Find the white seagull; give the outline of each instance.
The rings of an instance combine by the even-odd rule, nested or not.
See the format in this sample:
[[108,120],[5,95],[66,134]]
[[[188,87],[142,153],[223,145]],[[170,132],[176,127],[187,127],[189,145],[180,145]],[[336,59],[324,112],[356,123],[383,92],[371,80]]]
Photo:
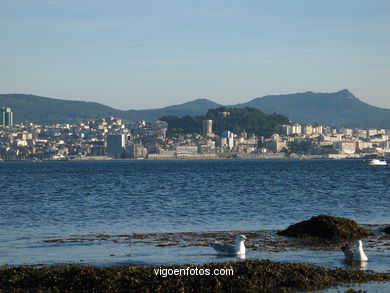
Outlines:
[[241,256],[245,255],[246,250],[245,245],[244,243],[247,238],[243,235],[239,235],[236,239],[236,245],[222,244],[224,243],[216,242],[212,242],[211,245],[217,252],[218,254],[223,255],[229,255],[233,256],[234,255]]
[[344,252],[345,258],[347,261],[356,262],[364,262],[369,260],[363,250],[363,245],[361,240],[356,240],[355,243],[355,250],[352,250],[347,243],[345,246],[341,247],[341,250]]

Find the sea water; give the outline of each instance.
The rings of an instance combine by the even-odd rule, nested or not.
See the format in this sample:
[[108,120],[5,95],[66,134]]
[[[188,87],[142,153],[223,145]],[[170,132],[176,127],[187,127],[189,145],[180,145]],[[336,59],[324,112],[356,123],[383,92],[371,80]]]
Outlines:
[[[179,247],[175,246],[159,247],[154,244],[107,240],[103,235],[130,235],[134,233],[227,231],[276,230],[320,214],[326,214],[350,218],[361,224],[390,224],[390,166],[369,166],[361,160],[284,160],[254,161],[225,160],[221,161],[100,161],[30,162],[0,162],[0,265],[75,263],[89,263],[99,265],[110,265],[136,263],[151,264],[200,263],[232,259],[217,257],[210,247],[198,246]],[[305,262],[331,266],[344,266],[341,251],[319,251],[301,250],[277,253],[248,250],[247,258],[254,259],[266,258],[283,261]],[[369,269],[388,272],[390,263],[389,250],[377,250],[373,248],[366,253],[370,256]],[[50,241],[61,238],[65,241]]]

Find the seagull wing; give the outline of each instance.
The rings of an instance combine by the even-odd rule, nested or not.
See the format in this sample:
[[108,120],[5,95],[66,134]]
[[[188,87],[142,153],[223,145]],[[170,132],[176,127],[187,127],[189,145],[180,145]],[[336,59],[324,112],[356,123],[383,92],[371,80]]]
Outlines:
[[235,246],[226,244],[216,243],[212,243],[211,246],[220,254],[230,255],[234,255],[236,251],[235,250]]
[[344,252],[345,258],[348,261],[353,261],[353,258],[354,252],[351,248],[347,247],[342,247],[342,251]]

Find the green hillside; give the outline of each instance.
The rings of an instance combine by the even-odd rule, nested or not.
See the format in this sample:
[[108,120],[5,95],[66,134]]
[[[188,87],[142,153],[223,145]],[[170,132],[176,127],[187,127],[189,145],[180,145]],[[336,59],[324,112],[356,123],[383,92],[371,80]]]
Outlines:
[[122,117],[122,111],[97,103],[92,102],[74,101],[69,101],[54,99],[31,95],[17,94],[2,94],[0,97],[0,107],[10,107],[14,113],[14,122],[33,122],[40,123],[63,122],[77,121],[77,120],[98,118],[111,116]]
[[175,115],[180,117],[186,115],[202,115],[209,109],[220,105],[206,99],[200,99],[178,105],[171,106],[159,109],[143,110],[131,110],[125,111],[116,109],[94,102],[74,101],[55,99],[32,95],[18,94],[0,94],[0,107],[10,107],[14,111],[14,123],[27,122],[43,123],[64,122],[70,122],[88,119],[102,118],[111,116],[133,121],[142,120],[155,120],[164,115]]
[[[266,114],[256,108],[250,107],[246,107],[242,109],[225,107],[221,107],[209,110],[206,115],[200,116],[190,116],[188,115],[182,118],[174,116],[167,116],[159,118],[168,123],[168,130],[171,135],[189,133],[201,133],[202,129],[202,121],[205,119],[209,119],[213,120],[213,132],[220,135],[223,131],[228,130],[236,134],[244,132],[250,133],[254,133],[259,136],[264,136],[269,137],[272,133],[276,133],[283,124],[289,123],[289,119],[283,115],[275,114]],[[229,112],[230,115],[225,117],[220,114],[220,112]]]

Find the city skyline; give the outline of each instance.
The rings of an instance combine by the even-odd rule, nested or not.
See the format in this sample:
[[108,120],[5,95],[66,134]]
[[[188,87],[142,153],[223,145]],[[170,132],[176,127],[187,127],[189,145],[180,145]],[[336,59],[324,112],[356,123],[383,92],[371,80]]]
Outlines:
[[[384,156],[390,154],[390,130],[380,129],[336,128],[326,125],[314,124],[284,124],[286,121],[269,118],[269,128],[249,128],[254,119],[247,118],[247,110],[242,110],[240,114],[239,124],[225,123],[218,119],[219,115],[229,120],[230,112],[217,112],[217,116],[212,119],[204,119],[201,126],[183,127],[178,129],[176,124],[171,124],[171,120],[148,122],[144,121],[128,122],[113,117],[69,123],[41,124],[28,123],[11,126],[0,125],[0,160],[89,160],[124,159],[171,160],[183,159],[192,160],[240,159],[295,159],[299,158],[312,159],[332,159],[369,157],[375,155],[380,155]],[[239,113],[234,113],[235,118]]]
[[68,2],[64,3],[48,1],[5,1],[0,4],[0,29],[3,41],[0,50],[0,62],[3,68],[0,80],[0,93],[24,93],[71,100],[95,101],[118,109],[146,109],[178,104],[199,98],[206,98],[224,105],[243,102],[266,95],[302,92],[332,92],[347,88],[363,101],[374,106],[390,108],[389,87],[386,78],[389,74],[390,34],[390,3],[386,1],[330,1],[326,2],[300,1],[276,3],[252,1],[238,4],[232,1],[184,3],[179,1],[138,3],[125,1],[110,3],[99,1]]

